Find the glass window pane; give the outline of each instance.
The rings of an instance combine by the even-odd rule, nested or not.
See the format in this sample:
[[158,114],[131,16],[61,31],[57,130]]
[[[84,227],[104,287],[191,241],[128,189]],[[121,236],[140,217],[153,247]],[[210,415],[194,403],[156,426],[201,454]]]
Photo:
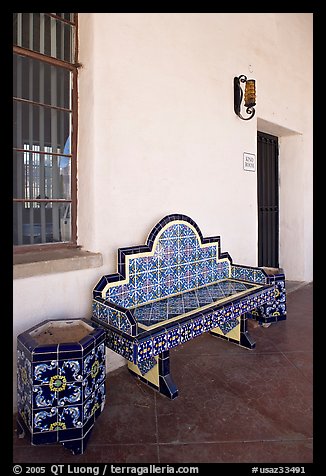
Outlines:
[[56,13],[54,14],[64,19],[65,20],[72,22],[74,22],[74,13]]
[[28,151],[22,152],[18,151],[14,151],[13,168],[13,198],[28,199],[62,199],[71,200],[71,158],[64,156],[54,156],[50,154],[39,154],[39,146],[34,146],[34,152]]
[[72,74],[70,71],[60,67],[50,65],[34,59],[14,54],[13,61],[13,97],[20,98],[67,109],[71,109],[71,100]]
[[36,203],[15,203],[13,205],[13,235],[14,245],[23,245],[48,243],[71,241],[71,234],[70,203]]
[[[18,101],[13,101],[13,113],[14,125],[13,144],[14,148],[28,148],[33,151],[33,146],[39,146],[41,151],[59,153],[68,153],[70,140],[71,128],[71,113],[56,109]],[[47,149],[49,147],[52,149]]]
[[[73,33],[73,26],[52,17],[44,13],[16,13],[13,17],[14,26],[13,39],[15,45],[56,58],[70,62],[74,62]],[[68,16],[70,22],[70,14],[63,14]]]
[[29,41],[30,23],[30,15],[33,15],[29,13],[22,13],[22,28],[21,45],[22,47],[29,48]]
[[40,18],[41,14],[39,13],[34,13],[33,16],[33,43],[30,47],[31,50],[39,52],[40,50]]

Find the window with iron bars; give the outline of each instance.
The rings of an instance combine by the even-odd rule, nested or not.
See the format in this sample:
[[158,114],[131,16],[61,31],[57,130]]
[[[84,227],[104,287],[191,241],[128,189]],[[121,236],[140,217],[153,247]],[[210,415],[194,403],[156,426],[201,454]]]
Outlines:
[[77,127],[77,13],[13,13],[13,20],[13,147],[13,243],[15,251],[42,249],[49,247],[72,246],[76,245],[76,159]]

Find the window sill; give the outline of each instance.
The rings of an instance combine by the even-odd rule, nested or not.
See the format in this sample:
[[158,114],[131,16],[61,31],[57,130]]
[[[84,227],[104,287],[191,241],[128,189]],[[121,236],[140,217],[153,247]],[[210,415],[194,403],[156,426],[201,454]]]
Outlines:
[[86,251],[79,249],[58,249],[54,250],[51,250],[27,253],[14,255],[13,262],[13,278],[18,279],[48,274],[59,273],[70,271],[94,268],[102,266],[103,262],[102,254]]

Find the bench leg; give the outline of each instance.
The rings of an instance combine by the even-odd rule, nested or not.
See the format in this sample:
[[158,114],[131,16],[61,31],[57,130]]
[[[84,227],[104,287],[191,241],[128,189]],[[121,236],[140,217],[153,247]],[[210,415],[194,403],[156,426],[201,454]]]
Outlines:
[[234,321],[232,327],[226,323],[225,325],[212,329],[210,332],[213,336],[221,338],[229,341],[240,346],[245,348],[252,349],[255,347],[255,343],[249,334],[247,327],[247,314],[243,314],[237,318],[237,322],[236,326]]
[[266,325],[268,328],[268,324],[269,324],[283,320],[286,320],[286,298],[285,279],[280,278],[276,278],[275,283],[274,299],[272,303],[269,303],[262,305],[248,313],[248,317],[257,321],[262,325]]
[[157,356],[139,363],[138,365],[128,361],[128,370],[134,375],[142,381],[159,392],[161,394],[171,399],[178,397],[178,390],[174,382],[170,373],[170,362],[169,351],[165,351]]

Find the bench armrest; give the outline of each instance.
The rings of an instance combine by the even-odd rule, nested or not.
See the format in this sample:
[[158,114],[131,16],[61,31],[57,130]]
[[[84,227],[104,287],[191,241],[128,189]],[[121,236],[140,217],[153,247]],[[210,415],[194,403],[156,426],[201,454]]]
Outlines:
[[252,267],[242,265],[232,264],[231,267],[231,278],[254,283],[257,284],[274,284],[276,280],[285,279],[284,272],[282,268],[278,268]]
[[104,323],[112,327],[132,336],[136,336],[138,332],[138,327],[137,323],[132,314],[129,310],[121,306],[115,304],[107,300],[100,297],[93,298],[92,311],[92,317],[99,322]]

